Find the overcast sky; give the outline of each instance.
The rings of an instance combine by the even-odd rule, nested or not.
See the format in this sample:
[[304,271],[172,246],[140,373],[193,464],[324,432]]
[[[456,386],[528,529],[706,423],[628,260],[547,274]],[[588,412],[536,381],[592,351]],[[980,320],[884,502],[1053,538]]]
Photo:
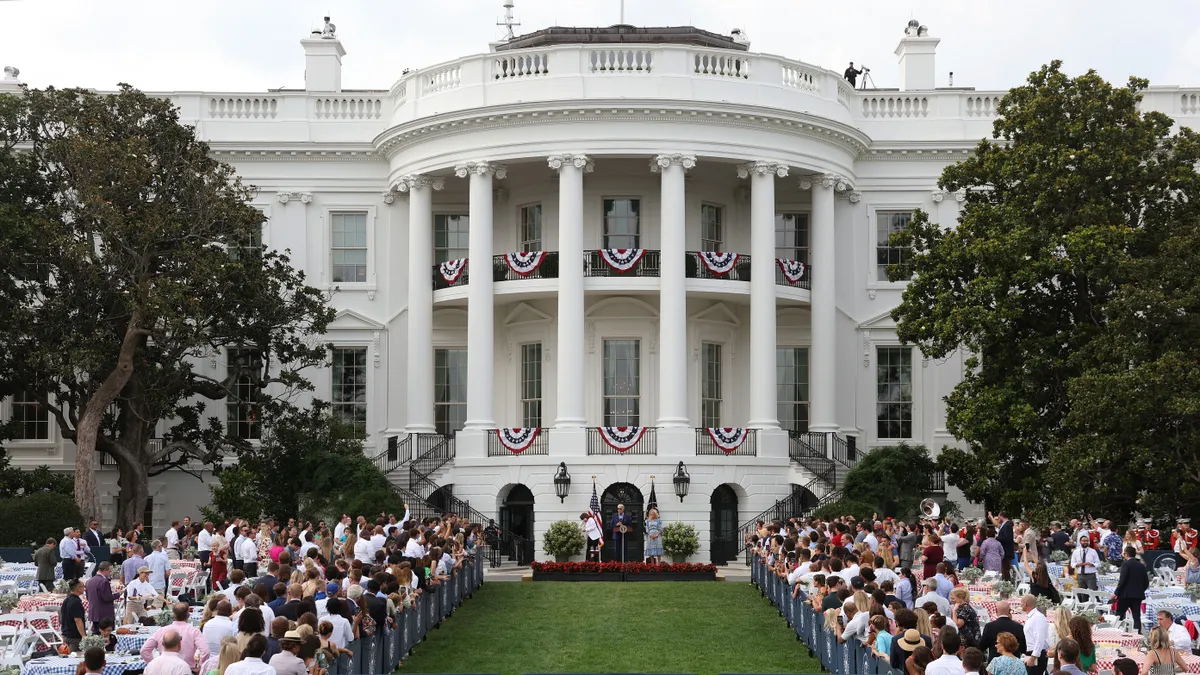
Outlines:
[[[387,89],[406,67],[417,68],[487,50],[487,44],[503,34],[494,24],[502,13],[502,0],[204,0],[0,0],[0,66],[15,65],[30,86],[83,86],[109,90],[121,81],[149,91],[209,91],[252,92],[275,88],[303,88],[304,58],[298,42],[329,12],[348,55],[343,60],[343,87]],[[841,72],[850,60],[870,66],[877,86],[896,87],[899,77],[894,50],[908,19],[917,18],[942,40],[937,53],[938,86],[946,86],[949,71],[955,72],[955,85],[1003,90],[1021,82],[1030,71],[1055,58],[1062,59],[1072,74],[1093,68],[1108,79],[1122,83],[1131,75],[1146,77],[1154,84],[1200,85],[1200,0],[1153,0],[1143,5],[1109,0],[866,0],[855,2],[796,0],[626,0],[626,23],[644,26],[691,25],[723,34],[738,26],[749,34],[752,50],[782,55]],[[594,26],[618,23],[620,0],[515,0],[520,34],[552,25]]]

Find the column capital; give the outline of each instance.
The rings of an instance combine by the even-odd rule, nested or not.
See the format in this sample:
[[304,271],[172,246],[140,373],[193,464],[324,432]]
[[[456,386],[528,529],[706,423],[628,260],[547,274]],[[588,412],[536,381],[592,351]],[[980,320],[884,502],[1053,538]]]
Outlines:
[[836,193],[841,193],[853,190],[853,187],[850,181],[841,175],[830,173],[824,174],[803,176],[799,182],[799,188],[803,190],[807,190],[811,189],[815,186],[834,189]]
[[549,168],[556,171],[560,170],[563,166],[570,165],[585,172],[592,172],[594,169],[594,162],[587,154],[579,154],[563,153],[548,156],[547,160]]
[[650,169],[653,172],[659,172],[673,165],[681,166],[685,171],[695,167],[696,163],[696,156],[678,153],[657,154],[651,162]]
[[469,175],[494,175],[496,179],[504,179],[507,174],[507,166],[502,164],[495,163],[487,161],[473,161],[456,164],[455,168],[455,175],[460,178],[465,178]]
[[412,174],[412,175],[401,176],[394,185],[393,189],[401,193],[409,192],[415,189],[430,187],[434,190],[443,190],[446,180],[442,177],[437,177],[424,174]]
[[276,194],[279,203],[286,204],[295,199],[305,206],[312,202],[312,193],[304,191],[281,191]]
[[737,174],[739,178],[744,179],[752,175],[766,175],[773,174],[780,178],[787,177],[789,172],[789,166],[783,163],[763,160],[759,160],[739,165],[737,168]]
[[393,204],[396,198],[397,192],[394,187],[393,188],[381,193],[381,199],[385,205],[389,205]]

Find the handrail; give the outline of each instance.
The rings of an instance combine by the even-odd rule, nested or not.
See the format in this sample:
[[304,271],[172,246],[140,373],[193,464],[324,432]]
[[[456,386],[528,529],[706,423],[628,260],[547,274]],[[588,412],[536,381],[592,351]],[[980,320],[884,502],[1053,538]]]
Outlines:
[[604,260],[599,250],[588,250],[584,252],[584,277],[612,277],[616,278],[635,277],[659,277],[661,269],[661,251],[656,249],[645,249],[641,259],[628,270],[623,272],[612,268]]
[[743,440],[742,444],[732,451],[726,451],[715,442],[706,428],[695,428],[696,440],[695,452],[697,456],[707,455],[730,456],[757,456],[757,430],[751,429],[746,431],[747,437]]
[[402,440],[396,436],[390,436],[387,440],[387,449],[372,458],[372,462],[382,471],[386,474],[400,467],[412,459],[412,451],[411,436],[406,435]]
[[700,251],[687,251],[685,263],[685,277],[689,279],[704,279],[734,281],[751,281],[751,256],[747,254],[737,254],[737,259],[732,268],[728,271],[722,274],[715,273],[705,264]]
[[533,279],[557,279],[559,275],[559,251],[542,251],[543,256],[537,268],[524,274],[514,271],[507,261],[508,254],[498,254],[493,256],[492,266],[493,282]]
[[832,459],[840,463],[849,468],[853,467],[857,464],[858,458],[858,454],[856,450],[850,447],[846,440],[838,434],[831,432],[832,444]]
[[789,454],[790,458],[803,466],[817,477],[824,477],[829,489],[836,487],[836,477],[835,462],[827,457],[824,452],[811,445],[801,434],[789,433]]
[[808,494],[815,494],[812,489],[825,481],[827,477],[817,476],[802,489],[796,490],[753,518],[749,519],[738,528],[739,537],[737,553],[747,552],[746,563],[750,564],[747,540],[754,529],[757,521],[761,520],[767,523],[786,520],[792,517],[805,518],[821,507],[842,497],[842,490],[835,489],[826,492],[812,504],[806,503]]
[[502,443],[495,430],[488,430],[488,457],[502,457],[543,456],[549,454],[549,429],[543,427],[538,429],[538,434],[532,442],[523,450],[515,453]]

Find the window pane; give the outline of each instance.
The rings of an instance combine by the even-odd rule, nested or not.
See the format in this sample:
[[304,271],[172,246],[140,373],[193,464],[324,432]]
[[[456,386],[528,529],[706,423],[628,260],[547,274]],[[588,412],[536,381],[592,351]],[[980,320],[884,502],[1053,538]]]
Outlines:
[[724,251],[723,228],[723,209],[717,205],[701,204],[701,251]]
[[620,249],[639,248],[640,220],[640,201],[636,199],[607,199],[603,200],[605,217],[604,226],[604,240],[603,247]]
[[49,412],[28,392],[23,392],[15,396],[12,402],[12,419],[16,426],[14,440],[49,440]]
[[367,403],[366,348],[334,348],[332,360],[332,389],[331,396],[333,413],[354,428],[355,433],[361,437],[366,437]]
[[783,347],[777,349],[777,411],[782,429],[796,433],[807,432],[808,426],[808,349],[799,347]]
[[879,212],[877,216],[877,241],[876,248],[877,280],[882,281],[888,281],[887,268],[892,265],[907,265],[911,254],[911,250],[903,247],[893,247],[890,243],[890,238],[892,234],[903,231],[908,225],[912,216],[911,212]]
[[722,394],[722,345],[711,343],[702,343],[702,398],[701,402],[702,426],[707,427],[722,427],[721,420]]
[[877,437],[883,439],[904,439],[912,437],[912,349],[905,347],[877,347],[876,386],[877,412]]
[[541,343],[522,344],[522,371],[521,391],[523,426],[528,427],[538,427],[542,426],[541,411],[542,364],[542,352]]
[[437,433],[447,436],[451,436],[465,425],[466,413],[467,349],[436,349],[435,354],[435,422]]
[[520,251],[525,252],[543,250],[542,239],[542,204],[536,204],[521,208],[521,216]]
[[231,377],[232,396],[228,397],[226,402],[227,434],[235,438],[251,440],[259,439],[261,434],[260,422],[258,418],[258,406],[254,401],[258,388],[261,359],[257,351],[250,349],[228,348],[227,353],[227,377]]
[[603,384],[604,410],[604,426],[639,426],[640,400],[640,342],[636,340],[603,340],[604,379]]
[[465,214],[437,214],[435,218],[435,262],[439,263],[468,257],[469,241],[469,216]]
[[366,213],[332,213],[331,218],[331,256],[332,278],[333,282],[361,283],[366,281],[367,273],[367,248]]
[[781,259],[797,260],[808,265],[809,230],[807,213],[786,213],[775,215],[775,232],[776,258]]

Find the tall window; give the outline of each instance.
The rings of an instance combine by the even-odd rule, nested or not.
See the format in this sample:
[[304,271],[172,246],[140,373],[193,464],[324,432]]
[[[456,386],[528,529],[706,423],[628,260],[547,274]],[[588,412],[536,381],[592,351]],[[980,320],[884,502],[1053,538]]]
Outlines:
[[452,260],[467,258],[469,254],[469,216],[464,214],[437,214],[435,218],[435,263],[440,263]]
[[[332,254],[332,278],[334,282],[361,283],[367,281],[367,246],[366,213],[331,213]],[[261,247],[261,232],[258,239]]]
[[528,205],[520,208],[520,251],[525,252],[545,250],[542,239],[542,204]]
[[701,355],[703,366],[701,390],[702,395],[701,404],[702,427],[721,427],[722,389],[722,345],[706,342],[702,344]]
[[912,212],[877,212],[877,243],[876,247],[877,269],[877,281],[888,281],[888,266],[897,265],[907,266],[911,255],[911,248],[891,246],[890,236],[907,228],[912,216]]
[[542,427],[542,343],[530,343],[521,345],[521,389],[522,427]]
[[723,227],[723,209],[719,206],[708,204],[701,204],[701,234],[700,251],[724,251]]
[[451,436],[464,427],[466,418],[467,384],[467,349],[436,349],[435,354],[435,424],[437,433],[446,436]]
[[808,264],[809,234],[809,219],[807,213],[785,213],[775,215],[775,254],[777,259],[785,259],[796,260]]
[[12,410],[11,418],[15,425],[14,440],[50,440],[49,413],[29,392],[24,391],[14,396],[11,406]]
[[776,349],[777,357],[777,413],[780,424],[783,429],[796,434],[807,432],[809,423],[808,349],[801,347],[781,347]]
[[913,404],[912,399],[912,349],[908,347],[878,347],[877,352],[877,437],[881,439],[912,439]]
[[603,248],[610,249],[635,249],[640,247],[640,200],[627,198],[603,199],[604,217],[604,225]]
[[332,412],[344,422],[350,424],[357,436],[365,438],[367,429],[367,350],[363,346],[353,348],[334,348],[332,354]]
[[258,416],[258,406],[254,402],[254,397],[259,388],[259,368],[261,368],[261,358],[256,350],[248,349],[228,348],[227,353],[227,375],[231,380],[232,395],[227,398],[227,435],[236,438],[250,440],[259,439],[261,431]]
[[251,229],[243,236],[237,238],[234,244],[229,247],[229,252],[232,257],[237,258],[244,255],[251,257],[257,257],[261,256],[263,248],[263,243],[262,224]]
[[604,401],[603,418],[603,426],[639,426],[640,410],[640,342],[636,340],[603,340],[603,359],[604,371],[603,394]]

